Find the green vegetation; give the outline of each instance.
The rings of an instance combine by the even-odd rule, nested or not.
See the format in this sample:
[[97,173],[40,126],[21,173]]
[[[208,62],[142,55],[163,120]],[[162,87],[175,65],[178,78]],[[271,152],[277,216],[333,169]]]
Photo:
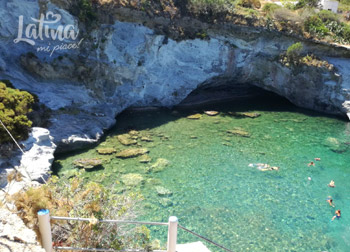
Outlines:
[[[0,119],[8,129],[15,138],[15,139],[20,140],[26,139],[28,136],[29,130],[32,124],[32,122],[27,118],[27,114],[32,111],[31,107],[34,102],[34,97],[26,91],[21,91],[17,89],[9,88],[5,83],[0,81]],[[0,144],[12,140],[8,134],[3,127],[0,127]]]
[[329,30],[322,21],[317,15],[315,15],[308,18],[307,19],[304,24],[304,26],[305,30],[311,34],[321,38],[328,34],[329,32]]
[[297,42],[288,47],[286,54],[288,61],[293,62],[299,59],[302,51],[303,49],[303,45],[299,42]]
[[267,3],[263,6],[262,10],[267,13],[269,13],[273,12],[277,9],[281,8],[282,7],[274,3]]
[[37,212],[41,209],[49,209],[51,215],[71,217],[76,217],[91,218],[91,223],[71,221],[54,221],[52,227],[53,239],[56,243],[65,246],[122,249],[131,248],[146,249],[150,249],[150,232],[145,226],[137,227],[126,225],[120,225],[104,223],[99,223],[97,219],[131,219],[135,218],[135,214],[134,207],[144,198],[138,193],[119,193],[113,190],[114,186],[105,187],[100,184],[93,182],[84,181],[84,172],[80,171],[75,173],[73,178],[63,177],[59,179],[55,176],[51,177],[47,184],[40,187],[31,188],[27,191],[18,193],[13,196],[14,201],[20,216],[28,226],[33,226],[38,234],[37,217]]
[[329,34],[334,41],[342,43],[346,43],[350,42],[350,27],[347,23],[340,21],[339,15],[327,10],[323,10],[318,13],[312,16],[308,17],[304,24],[305,30],[311,34],[319,38],[322,38]]

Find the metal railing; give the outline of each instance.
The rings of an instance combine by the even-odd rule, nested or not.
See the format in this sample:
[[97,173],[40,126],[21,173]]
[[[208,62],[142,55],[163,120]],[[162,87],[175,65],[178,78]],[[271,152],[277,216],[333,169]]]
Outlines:
[[[166,252],[176,252],[177,236],[177,231],[178,227],[183,230],[196,236],[224,250],[230,252],[234,252],[228,249],[221,245],[180,225],[178,225],[178,218],[174,216],[169,217],[168,223],[162,222],[156,222],[134,221],[110,220],[98,220],[89,218],[69,217],[49,216],[49,210],[43,209],[38,212],[39,228],[41,234],[42,240],[42,245],[46,252],[52,252],[53,248],[58,250],[95,251],[112,252],[116,251],[121,252],[140,252],[145,250],[134,249],[118,250],[99,248],[83,248],[65,247],[57,246],[53,247],[52,242],[52,236],[51,229],[50,220],[64,220],[93,222],[110,223],[126,224],[145,225],[151,225],[168,226],[167,248]],[[164,252],[166,251],[160,250],[153,250],[153,252]]]

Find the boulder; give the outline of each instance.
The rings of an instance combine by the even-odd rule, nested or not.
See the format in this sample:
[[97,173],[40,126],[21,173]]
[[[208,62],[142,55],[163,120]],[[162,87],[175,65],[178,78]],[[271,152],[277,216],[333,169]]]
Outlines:
[[145,154],[149,152],[149,150],[145,148],[131,148],[122,151],[116,154],[116,157],[121,158],[131,158],[144,155]]

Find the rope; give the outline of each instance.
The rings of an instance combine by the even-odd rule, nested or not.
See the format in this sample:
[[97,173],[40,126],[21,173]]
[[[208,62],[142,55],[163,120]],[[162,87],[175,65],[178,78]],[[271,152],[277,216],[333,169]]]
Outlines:
[[7,132],[18,147],[21,151],[24,155],[24,151],[23,150],[12,135],[0,119],[1,126],[2,125]]
[[[0,119],[0,122],[3,127],[10,136],[20,150],[21,150],[22,154],[26,154],[25,153],[18,143],[7,128]],[[28,177],[30,180],[31,182],[32,180],[27,170],[26,171],[26,167],[24,167],[25,172],[26,172]],[[15,172],[19,172],[20,173],[18,169],[16,167],[12,167],[17,171]]]
[[178,227],[198,237],[218,247],[224,250],[229,252],[233,252],[233,251],[226,248],[221,245],[210,240],[209,239],[202,236],[184,227],[180,225],[178,225]]

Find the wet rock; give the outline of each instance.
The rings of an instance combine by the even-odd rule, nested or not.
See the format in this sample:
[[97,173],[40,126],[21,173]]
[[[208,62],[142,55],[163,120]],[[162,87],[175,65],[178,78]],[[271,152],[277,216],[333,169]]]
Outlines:
[[246,131],[241,128],[235,128],[231,130],[227,130],[227,133],[238,136],[245,137],[250,137],[250,134]]
[[137,142],[134,138],[133,140],[129,134],[121,134],[123,135],[118,135],[117,138],[120,143],[127,146],[132,145],[137,143]]
[[87,158],[83,159],[78,159],[74,161],[73,160],[73,164],[77,167],[87,169],[91,169],[98,166],[102,165],[102,160],[97,158]]
[[145,154],[146,155],[142,155],[139,159],[139,162],[142,163],[149,163],[151,161],[151,157],[150,156]]
[[128,173],[130,174],[125,174],[121,176],[121,181],[127,186],[136,186],[142,183],[144,179],[142,175],[141,174],[133,173]]
[[203,116],[201,114],[197,113],[198,114],[194,114],[186,117],[188,118],[187,119],[197,120],[201,118]]
[[116,149],[112,148],[98,148],[97,151],[99,154],[104,155],[108,155],[112,154],[116,152]]
[[149,152],[149,150],[145,148],[131,148],[122,151],[116,154],[116,157],[121,158],[131,158],[143,155]]
[[161,196],[171,196],[173,193],[168,189],[164,187],[160,186],[156,186],[155,188],[157,192],[158,195]]
[[151,164],[150,170],[153,172],[159,172],[164,170],[170,163],[167,159],[162,158],[158,158],[154,164],[152,166]]
[[215,116],[219,114],[219,112],[217,111],[204,111],[205,114],[211,116]]

